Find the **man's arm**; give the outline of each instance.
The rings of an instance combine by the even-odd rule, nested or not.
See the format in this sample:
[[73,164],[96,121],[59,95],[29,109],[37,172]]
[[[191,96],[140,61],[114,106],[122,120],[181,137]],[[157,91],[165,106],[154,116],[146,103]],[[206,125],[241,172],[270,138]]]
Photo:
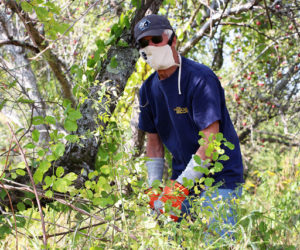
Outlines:
[[156,133],[147,133],[146,155],[149,159],[150,160],[146,162],[146,164],[148,171],[148,181],[149,187],[151,187],[153,182],[153,181],[157,180],[162,181],[163,172],[164,166],[164,149],[163,144],[158,134]]
[[[214,135],[219,132],[219,121],[216,121],[203,130],[202,131],[204,134],[204,138],[206,142],[204,145],[199,147],[195,154],[197,155],[204,161],[210,157],[205,156],[205,152],[207,148],[209,143],[208,139],[210,135],[211,134],[215,134]],[[193,180],[194,183],[196,179],[200,179],[201,178],[203,174],[201,172],[197,171],[194,170],[194,167],[199,165],[194,161],[193,157],[192,157],[185,169],[177,179],[176,181],[182,185],[183,185],[184,179],[185,177],[189,180]],[[210,165],[206,165],[202,164],[202,167],[206,168]]]
[[146,152],[146,156],[152,158],[163,158],[164,156],[164,148],[161,140],[158,134],[156,133],[147,133],[147,137]]

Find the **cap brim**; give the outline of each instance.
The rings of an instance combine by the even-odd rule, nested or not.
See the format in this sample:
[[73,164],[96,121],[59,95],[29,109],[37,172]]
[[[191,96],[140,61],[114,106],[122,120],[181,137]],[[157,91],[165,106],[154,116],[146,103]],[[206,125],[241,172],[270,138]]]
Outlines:
[[163,33],[165,29],[154,29],[156,30],[151,30],[144,32],[140,35],[137,37],[136,41],[138,41],[142,38],[148,36],[159,36],[163,34],[161,33]]

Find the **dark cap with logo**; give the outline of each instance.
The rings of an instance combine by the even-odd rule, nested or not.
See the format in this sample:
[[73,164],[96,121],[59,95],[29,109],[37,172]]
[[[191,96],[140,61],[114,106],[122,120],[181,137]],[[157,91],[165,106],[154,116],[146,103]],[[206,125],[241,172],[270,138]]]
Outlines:
[[153,14],[144,17],[135,25],[134,32],[134,37],[136,41],[137,41],[146,36],[157,36],[161,35],[164,31],[166,29],[168,29],[173,30],[172,25],[171,27],[170,23],[166,17],[158,15]]

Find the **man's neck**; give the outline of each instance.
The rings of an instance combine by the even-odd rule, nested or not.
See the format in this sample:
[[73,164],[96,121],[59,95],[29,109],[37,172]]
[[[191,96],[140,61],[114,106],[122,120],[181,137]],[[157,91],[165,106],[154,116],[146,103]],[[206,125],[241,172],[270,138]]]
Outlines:
[[177,63],[178,65],[175,65],[167,69],[163,70],[159,70],[157,71],[158,73],[159,79],[162,80],[166,79],[172,75],[174,73],[178,67],[180,60],[179,62],[179,56],[180,56],[177,51],[173,48],[174,49],[173,53],[175,54],[174,59],[176,64]]
[[176,70],[178,66],[176,65],[173,66],[167,69],[163,70],[159,70],[157,71],[159,76],[159,79],[162,80],[166,79],[172,75]]

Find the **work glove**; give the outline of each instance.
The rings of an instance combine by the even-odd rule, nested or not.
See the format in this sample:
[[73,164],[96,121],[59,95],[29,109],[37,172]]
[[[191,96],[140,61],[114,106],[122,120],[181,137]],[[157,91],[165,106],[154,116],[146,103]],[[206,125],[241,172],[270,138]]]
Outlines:
[[[154,208],[157,213],[160,214],[164,213],[164,205],[169,201],[171,201],[171,206],[177,209],[181,210],[182,206],[182,203],[188,195],[189,194],[189,190],[179,183],[175,181],[171,180],[171,184],[170,185],[165,187],[163,190],[162,194],[154,201]],[[170,212],[170,216],[175,222],[178,221],[179,217],[171,210]]]

